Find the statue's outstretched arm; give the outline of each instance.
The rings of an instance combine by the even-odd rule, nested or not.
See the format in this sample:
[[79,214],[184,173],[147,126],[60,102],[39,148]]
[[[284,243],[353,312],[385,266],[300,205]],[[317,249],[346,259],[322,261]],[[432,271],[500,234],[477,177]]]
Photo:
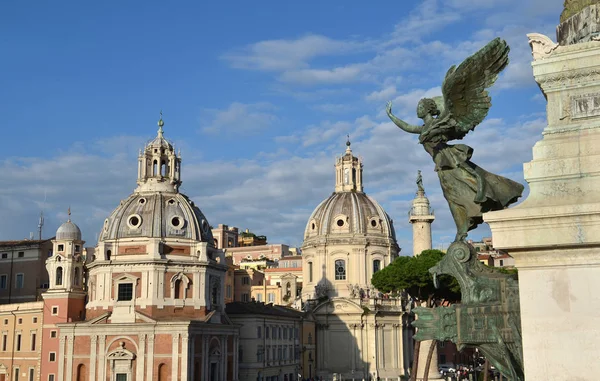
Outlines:
[[422,130],[422,126],[419,126],[411,125],[407,123],[393,115],[392,110],[392,103],[393,102],[389,101],[386,107],[386,111],[388,116],[398,127],[407,132],[416,134],[420,134]]

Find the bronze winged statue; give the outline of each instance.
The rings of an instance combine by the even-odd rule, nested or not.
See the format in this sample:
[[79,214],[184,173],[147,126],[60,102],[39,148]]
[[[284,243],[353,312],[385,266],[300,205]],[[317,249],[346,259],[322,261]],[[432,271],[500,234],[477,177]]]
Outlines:
[[483,222],[482,214],[489,211],[500,210],[515,202],[521,195],[524,188],[521,184],[485,170],[471,162],[472,148],[464,144],[448,145],[448,141],[461,139],[483,121],[491,106],[491,99],[486,89],[493,85],[499,74],[508,64],[509,47],[504,40],[497,37],[480,50],[463,61],[458,67],[452,66],[447,72],[442,87],[442,97],[420,99],[417,109],[417,115],[425,123],[421,126],[410,125],[392,114],[392,102],[387,103],[387,114],[398,127],[407,132],[419,134],[419,141],[433,158],[444,196],[448,202],[457,230],[455,242],[464,241],[468,232]]

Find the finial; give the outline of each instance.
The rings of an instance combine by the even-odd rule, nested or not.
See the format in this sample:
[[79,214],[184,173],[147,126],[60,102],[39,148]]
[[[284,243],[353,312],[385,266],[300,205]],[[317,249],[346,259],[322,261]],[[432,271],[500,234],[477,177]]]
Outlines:
[[68,208],[68,220],[70,223],[71,219],[70,218],[71,214],[70,205]]
[[347,134],[347,140],[346,144],[349,148],[351,144],[349,137],[349,134]]
[[158,133],[161,137],[163,133],[164,120],[163,122],[162,115],[162,109],[160,112],[160,118],[158,122],[158,123],[159,128]]

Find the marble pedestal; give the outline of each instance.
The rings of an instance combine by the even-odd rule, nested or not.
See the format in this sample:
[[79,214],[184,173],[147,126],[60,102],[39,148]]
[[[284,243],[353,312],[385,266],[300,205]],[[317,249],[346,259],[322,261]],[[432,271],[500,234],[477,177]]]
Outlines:
[[600,374],[600,118],[600,42],[594,41],[559,47],[543,35],[529,35],[535,58],[533,65],[534,76],[547,98],[548,125],[541,140],[533,147],[533,160],[524,165],[524,175],[530,187],[530,194],[524,202],[513,208],[485,214],[484,219],[492,229],[494,248],[507,250],[514,258],[519,272],[520,300],[525,376],[526,380],[597,380]]

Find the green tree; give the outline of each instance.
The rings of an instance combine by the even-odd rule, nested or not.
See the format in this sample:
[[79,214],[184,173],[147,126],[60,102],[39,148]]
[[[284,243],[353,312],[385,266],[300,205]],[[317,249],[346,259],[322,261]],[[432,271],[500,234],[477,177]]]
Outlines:
[[435,288],[433,282],[433,278],[428,270],[440,261],[444,254],[441,250],[425,250],[419,256],[409,257],[402,256],[398,258],[388,266],[374,274],[371,282],[375,288],[383,292],[390,292],[395,293],[404,290],[410,294],[413,298],[419,301],[429,301],[435,298],[443,298],[452,301],[456,301],[460,300],[460,288],[457,281],[453,278],[449,276],[438,276],[439,288]]

